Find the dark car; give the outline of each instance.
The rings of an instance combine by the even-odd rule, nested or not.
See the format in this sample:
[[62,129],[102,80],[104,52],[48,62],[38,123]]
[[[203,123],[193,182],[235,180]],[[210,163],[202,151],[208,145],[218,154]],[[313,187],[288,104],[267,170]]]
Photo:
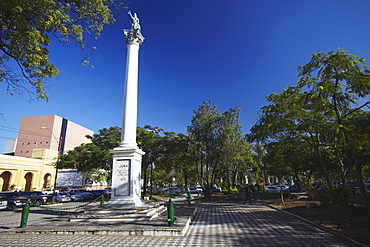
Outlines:
[[17,207],[21,207],[25,204],[31,200],[29,198],[20,196],[17,192],[0,192],[0,199],[6,199],[8,202],[8,210],[13,210]]
[[289,192],[302,192],[303,190],[303,186],[299,185],[301,186],[297,185],[290,185],[288,189]]
[[93,198],[93,194],[83,189],[71,189],[66,191],[69,193],[78,194],[79,194],[83,196],[84,200],[94,199]]
[[20,194],[18,195],[29,198],[32,203],[39,205],[44,205],[49,201],[51,201],[52,196],[46,195],[43,192],[39,191],[21,191],[17,193]]
[[105,198],[110,198],[111,196],[111,191],[108,189],[105,189],[101,190],[94,190],[90,192],[93,194],[93,198],[96,198],[102,195],[104,195]]

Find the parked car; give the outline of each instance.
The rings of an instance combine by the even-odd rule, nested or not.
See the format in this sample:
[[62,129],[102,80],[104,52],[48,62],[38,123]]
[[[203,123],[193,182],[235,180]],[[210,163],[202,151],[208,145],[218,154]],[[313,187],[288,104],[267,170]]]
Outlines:
[[94,190],[90,192],[93,194],[93,198],[96,198],[102,195],[104,195],[105,198],[110,198],[111,196],[111,191],[108,189],[105,189],[101,190]]
[[280,191],[280,188],[278,188],[275,186],[266,186],[265,189],[265,191]]
[[8,210],[13,210],[17,207],[21,207],[29,201],[31,200],[29,198],[20,196],[17,192],[0,192],[0,198],[5,199],[8,201]]
[[222,189],[216,185],[213,185],[212,190],[214,192],[222,192]]
[[[54,190],[50,188],[49,188],[44,191],[41,192],[48,195],[52,195],[53,194]],[[60,191],[57,189],[55,191],[57,193]]]
[[46,195],[40,191],[21,191],[17,193],[20,194],[18,195],[29,198],[32,203],[39,205],[44,205],[49,201],[50,201],[52,196]]
[[[356,195],[356,197],[361,197],[361,194],[360,189],[356,189],[356,193],[355,191]],[[368,186],[366,189],[365,187],[366,193],[369,197],[370,195],[370,189]]]
[[[280,191],[280,190],[285,191],[286,191],[290,188],[288,186],[284,185],[277,185],[273,184],[268,186],[265,188],[270,187],[274,187],[276,188],[276,191]],[[271,188],[268,190],[265,191],[275,191],[275,190],[274,190]]]
[[79,194],[83,196],[84,200],[94,199],[93,198],[93,194],[83,189],[70,189],[66,191],[69,193],[70,193],[70,192],[75,194]]
[[190,187],[189,190],[191,194],[198,194],[198,195],[202,193],[202,189],[200,188],[194,187]]
[[356,181],[347,181],[346,184],[350,189],[354,189],[354,188],[358,187],[358,185]]
[[67,191],[66,194],[67,192],[70,196],[72,201],[83,201],[84,199],[82,195],[80,194],[75,193],[71,192],[68,193]]
[[72,199],[70,195],[68,194],[70,193],[64,192],[59,192],[61,193],[56,193],[55,196],[55,201],[59,203],[60,202],[68,202],[72,201]]
[[180,189],[175,187],[170,187],[169,189],[169,193],[172,194],[180,194],[184,192]]
[[0,199],[0,210],[3,210],[8,208],[8,200],[4,199]]
[[332,186],[335,187],[339,187],[343,184],[342,183],[338,181],[334,181],[333,183],[332,181]]
[[303,191],[303,187],[301,184],[300,186],[296,185],[290,185],[288,189],[289,192],[301,192]]

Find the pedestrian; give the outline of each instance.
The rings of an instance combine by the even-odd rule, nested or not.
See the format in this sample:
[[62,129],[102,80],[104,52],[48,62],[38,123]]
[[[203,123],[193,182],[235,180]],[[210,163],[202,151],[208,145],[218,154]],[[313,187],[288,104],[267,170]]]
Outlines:
[[245,188],[245,200],[243,204],[245,205],[247,201],[248,201],[250,205],[252,205],[251,200],[251,195],[249,191],[249,187],[247,186],[245,186],[244,190]]

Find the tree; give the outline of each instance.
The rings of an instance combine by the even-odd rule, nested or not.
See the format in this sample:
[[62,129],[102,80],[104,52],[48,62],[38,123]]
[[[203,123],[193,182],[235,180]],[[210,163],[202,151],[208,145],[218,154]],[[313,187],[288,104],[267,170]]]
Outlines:
[[161,138],[160,132],[164,130],[157,127],[153,127],[149,125],[145,125],[144,127],[137,127],[137,141],[138,145],[145,153],[142,159],[142,173],[144,176],[144,181],[143,194],[145,195],[147,194],[147,190],[146,186],[148,182],[148,170],[151,164],[155,162],[160,158],[162,154],[161,149],[162,149],[161,145],[161,141],[162,137]]
[[160,168],[167,172],[167,174],[174,174],[170,179],[175,179],[177,185],[180,186],[184,185],[186,189],[192,185],[190,184],[196,184],[197,180],[197,176],[195,164],[195,160],[189,151],[189,137],[181,133],[177,134],[173,132],[164,132],[162,139],[163,155],[157,164],[158,164]]
[[354,134],[355,130],[344,121],[356,112],[361,112],[363,107],[367,106],[370,102],[360,105],[360,99],[366,98],[370,93],[370,71],[366,63],[366,59],[354,55],[348,54],[347,50],[338,49],[327,54],[320,52],[313,54],[309,63],[303,66],[298,67],[300,80],[298,82],[297,86],[301,88],[307,88],[308,95],[315,95],[320,97],[328,110],[334,117],[332,123],[336,123],[336,130],[341,133],[351,155],[355,169],[357,181],[367,207],[370,208],[370,200],[366,193],[365,187],[363,182],[362,171],[363,165],[359,160],[358,154],[354,142]]
[[[56,77],[59,71],[55,65],[50,61],[48,48],[52,37],[64,44],[74,41],[82,48],[85,53],[84,64],[88,64],[88,55],[90,47],[87,39],[91,36],[98,38],[105,25],[113,23],[115,20],[112,14],[110,7],[120,2],[115,0],[91,0],[87,1],[77,0],[68,1],[62,0],[41,0],[35,1],[21,0],[17,1],[11,0],[2,0],[0,3],[0,19],[1,23],[0,48],[0,81],[6,84],[7,90],[11,95],[26,92],[29,94],[31,99],[35,97],[48,101],[48,96],[43,85],[45,80],[52,77]],[[127,1],[120,1],[123,3]]]
[[78,172],[89,173],[93,170],[96,171],[105,171],[96,173],[100,179],[95,179],[96,181],[104,179],[110,184],[111,178],[111,173],[113,162],[113,157],[109,150],[111,150],[118,146],[121,140],[121,129],[117,126],[115,127],[105,128],[101,129],[98,133],[91,136],[88,135],[87,138],[91,140],[91,143],[84,144],[80,146],[76,147],[72,150],[68,151],[67,154],[60,156],[60,159],[56,166],[59,168],[76,168]]
[[[310,145],[315,154],[320,165],[326,181],[331,187],[331,180],[322,153],[327,146],[328,134],[331,130],[327,120],[328,114],[326,108],[322,107],[322,103],[317,97],[309,96],[299,88],[289,86],[279,94],[274,93],[265,98],[272,104],[262,107],[260,113],[260,117],[256,124],[252,128],[249,137],[249,141],[254,141],[261,142],[266,144],[271,143],[280,143],[279,148],[289,147],[289,145],[296,145],[296,140],[304,141]],[[299,167],[299,164],[294,165]]]
[[205,196],[208,200],[212,195],[212,186],[221,172],[225,172],[230,167],[229,165],[239,164],[237,153],[241,151],[241,147],[239,146],[242,135],[241,134],[241,126],[239,125],[238,118],[240,110],[239,107],[232,108],[222,114],[218,111],[216,106],[211,106],[210,101],[207,101],[196,110],[194,110],[194,114],[192,118],[191,124],[188,128],[188,132],[190,145],[190,149],[197,163],[197,168],[201,184],[205,186]]
[[[355,168],[356,177],[367,207],[370,207],[370,203],[365,191],[363,180],[363,162],[360,162],[359,153],[368,143],[362,138],[358,138],[358,128],[364,124],[360,124],[359,119],[366,120],[369,114],[365,114],[364,109],[370,102],[360,104],[360,100],[366,98],[370,92],[370,73],[365,59],[349,54],[344,50],[338,49],[327,54],[320,52],[312,55],[311,61],[307,64],[298,68],[300,79],[295,87],[289,86],[280,94],[272,94],[266,98],[274,104],[263,107],[261,111],[261,116],[257,124],[252,127],[250,138],[267,143],[275,142],[290,143],[294,140],[303,140],[312,146],[321,167],[329,188],[332,186],[330,173],[336,169],[335,163],[339,163],[342,175],[350,162]],[[353,122],[355,118],[357,125]]]

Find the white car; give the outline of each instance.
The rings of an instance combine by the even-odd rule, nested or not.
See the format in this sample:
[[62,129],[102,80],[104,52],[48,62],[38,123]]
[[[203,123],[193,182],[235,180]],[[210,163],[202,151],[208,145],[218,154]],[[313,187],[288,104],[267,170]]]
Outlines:
[[195,194],[201,194],[203,190],[200,188],[194,187],[190,187],[189,189],[190,193]]
[[56,193],[55,196],[55,201],[59,203],[60,202],[70,202],[72,200],[69,194],[65,192],[59,192],[61,193]]
[[[279,190],[286,191],[289,189],[289,186],[285,185],[279,185],[273,184],[268,186],[265,188],[270,187],[275,187],[276,189],[276,191],[281,191]],[[268,188],[270,189],[265,191],[275,191],[274,189],[270,188]]]
[[71,196],[72,201],[83,201],[84,199],[82,195],[80,194],[76,194],[71,192],[70,194],[69,192],[70,198]]
[[280,191],[280,188],[278,188],[274,186],[266,186],[265,189],[265,191]]
[[1,199],[0,202],[0,210],[7,209],[8,207],[8,201],[4,199]]
[[[48,195],[53,195],[53,191],[54,193],[53,189],[49,188],[44,191],[41,192]],[[59,190],[57,189],[54,191],[57,193],[59,193]]]

